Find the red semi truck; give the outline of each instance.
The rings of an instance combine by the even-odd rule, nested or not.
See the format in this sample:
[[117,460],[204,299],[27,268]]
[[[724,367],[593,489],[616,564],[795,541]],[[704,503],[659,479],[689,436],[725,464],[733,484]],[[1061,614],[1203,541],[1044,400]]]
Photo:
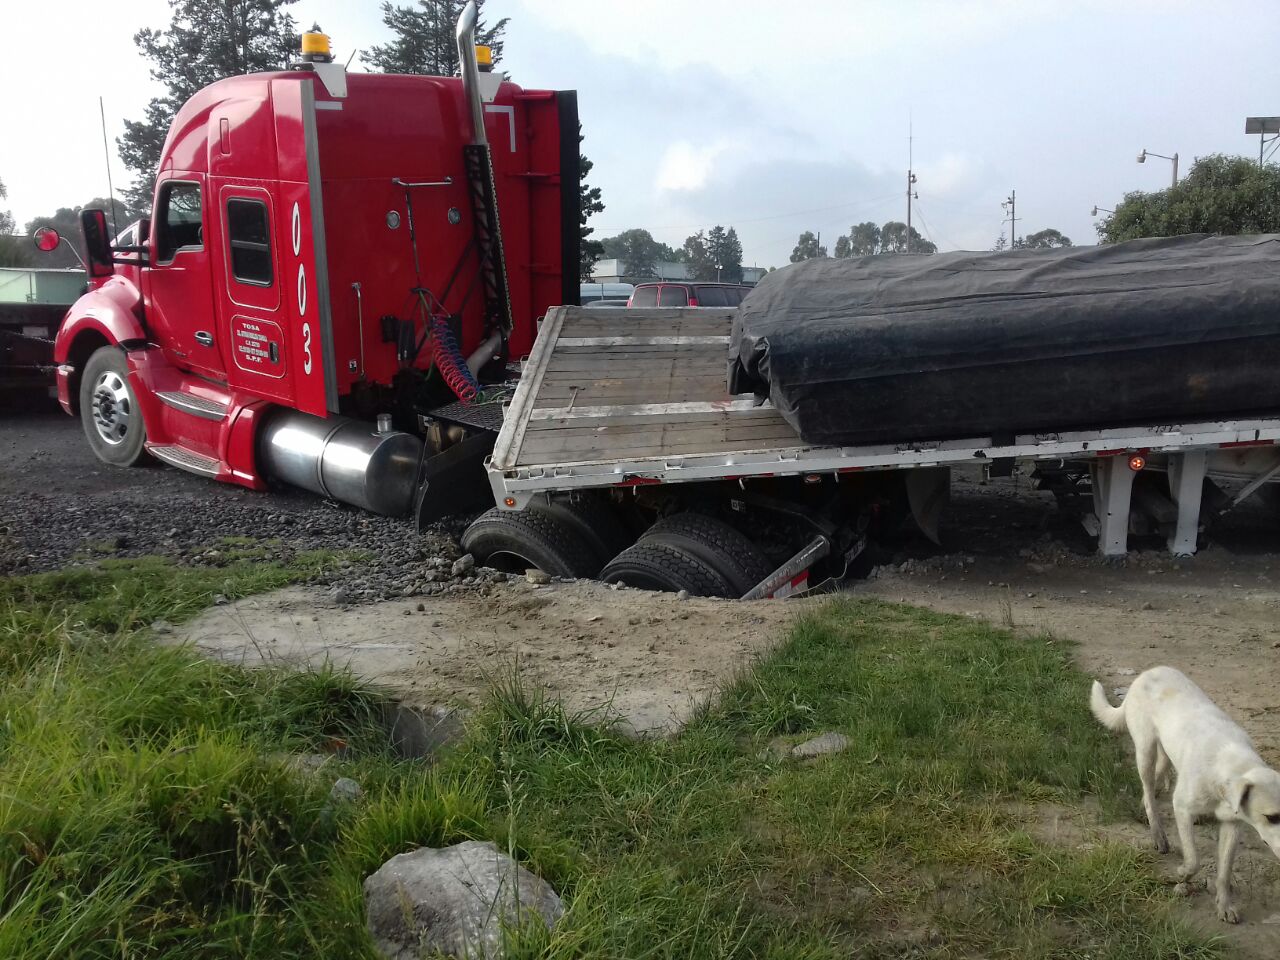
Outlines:
[[1093,492],[1092,526],[1104,555],[1124,554],[1131,523],[1164,533],[1175,554],[1195,552],[1206,476],[1230,477],[1243,484],[1233,503],[1280,477],[1280,418],[1128,425],[1080,431],[837,447],[807,445],[769,404],[729,395],[724,371],[733,311],[695,308],[606,311],[579,309],[578,121],[574,93],[524,90],[490,70],[474,40],[476,11],[470,3],[457,26],[462,78],[347,74],[318,32],[304,35],[302,58],[287,71],[224,79],[202,90],[179,110],[164,145],[151,218],[137,225],[136,243],[111,245],[102,210],[82,215],[90,289],[67,313],[54,344],[59,398],[103,461],[129,467],[149,456],[200,475],[261,490],[273,478],[387,515],[414,512],[419,522],[488,504],[461,541],[481,564],[719,596],[784,596],[848,568],[877,528],[911,516],[933,537],[953,466],[1005,474],[1020,466],[1050,488]]
[[[578,123],[574,93],[523,89],[488,69],[486,50],[473,46],[475,14],[469,10],[458,27],[464,78],[350,74],[330,56],[327,36],[305,34],[302,57],[289,71],[228,78],[201,90],[177,112],[162,150],[151,218],[140,223],[138,245],[111,247],[102,211],[85,211],[83,222],[91,290],[70,308],[54,344],[59,402],[69,414],[80,416],[93,451],[105,462],[128,467],[149,455],[187,471],[261,490],[272,475],[385,514],[406,512],[418,487],[425,412],[454,400],[458,419],[435,421],[433,453],[473,438],[469,459],[477,471],[493,432],[467,426],[485,405],[466,405],[487,382],[505,380],[507,359],[529,353],[537,319],[551,304],[576,302],[578,283]],[[432,498],[425,509],[434,515],[450,506]]]

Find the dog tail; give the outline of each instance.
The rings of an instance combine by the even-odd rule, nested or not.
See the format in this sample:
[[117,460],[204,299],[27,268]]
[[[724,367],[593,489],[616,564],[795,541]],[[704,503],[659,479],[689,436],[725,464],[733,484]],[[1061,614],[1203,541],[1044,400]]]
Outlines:
[[1119,732],[1125,728],[1125,712],[1123,703],[1118,707],[1112,707],[1107,698],[1102,684],[1095,680],[1092,686],[1090,705],[1092,713],[1099,722],[1113,732]]

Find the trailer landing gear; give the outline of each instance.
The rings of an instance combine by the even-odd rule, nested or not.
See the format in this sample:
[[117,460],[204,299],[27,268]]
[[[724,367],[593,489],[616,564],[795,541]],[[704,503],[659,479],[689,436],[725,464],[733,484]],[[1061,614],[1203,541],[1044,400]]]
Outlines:
[[[1093,523],[1086,523],[1086,529],[1097,535],[1099,552],[1106,557],[1124,557],[1128,551],[1128,538],[1135,472],[1134,462],[1143,459],[1122,454],[1098,458],[1090,463],[1094,508]],[[1206,472],[1206,453],[1201,449],[1171,454],[1168,458],[1169,491],[1177,510],[1175,529],[1167,541],[1170,552],[1177,556],[1192,556],[1196,552],[1200,524],[1201,504]]]

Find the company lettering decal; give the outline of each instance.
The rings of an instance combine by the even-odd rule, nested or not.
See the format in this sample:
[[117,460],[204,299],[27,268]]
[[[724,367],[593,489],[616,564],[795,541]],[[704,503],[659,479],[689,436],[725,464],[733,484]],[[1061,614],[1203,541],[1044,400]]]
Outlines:
[[276,378],[285,376],[282,361],[283,347],[283,332],[280,326],[272,321],[242,316],[234,316],[231,325],[233,359],[237,367],[244,371]]
[[[305,264],[299,259],[297,271],[297,296],[298,314],[300,318],[305,318],[307,303],[307,292]],[[302,237],[301,215],[299,204],[296,200],[292,207],[291,236],[294,257],[300,257]],[[303,369],[306,374],[311,374],[313,367],[313,360],[311,348],[311,324],[304,319],[302,326],[303,342]]]

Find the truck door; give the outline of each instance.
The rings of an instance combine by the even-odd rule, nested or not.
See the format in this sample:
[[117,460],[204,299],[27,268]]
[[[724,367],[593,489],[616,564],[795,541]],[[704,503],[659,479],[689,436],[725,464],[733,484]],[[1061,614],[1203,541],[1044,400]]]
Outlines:
[[284,329],[288,322],[283,315],[279,256],[280,220],[271,192],[259,186],[225,184],[218,189],[218,218],[221,229],[222,272],[214,286],[230,384],[268,398],[288,401],[292,399],[291,378],[285,376],[288,370]]
[[217,338],[211,283],[210,257],[206,239],[205,178],[200,174],[174,174],[160,184],[153,222],[151,244],[151,267],[143,273],[148,323],[160,344],[177,364],[220,381],[225,380],[222,346]]

